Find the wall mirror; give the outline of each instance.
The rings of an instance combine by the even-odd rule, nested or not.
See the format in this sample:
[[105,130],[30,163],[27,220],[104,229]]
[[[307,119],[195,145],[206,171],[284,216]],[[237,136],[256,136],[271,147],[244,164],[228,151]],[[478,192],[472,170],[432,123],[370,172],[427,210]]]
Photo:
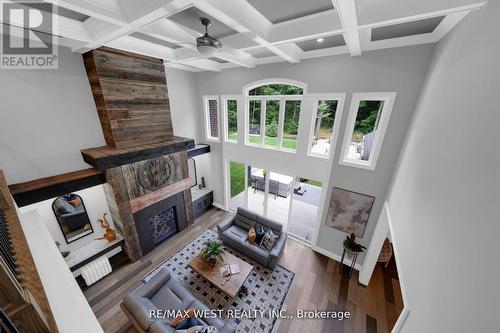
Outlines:
[[53,202],[52,207],[60,228],[68,244],[94,232],[83,201],[79,195],[73,193],[58,197]]

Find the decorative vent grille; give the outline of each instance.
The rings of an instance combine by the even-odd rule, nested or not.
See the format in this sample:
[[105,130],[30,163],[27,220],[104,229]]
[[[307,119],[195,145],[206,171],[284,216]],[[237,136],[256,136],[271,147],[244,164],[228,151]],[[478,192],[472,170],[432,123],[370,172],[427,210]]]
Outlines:
[[153,241],[155,245],[165,240],[177,232],[177,227],[174,206],[154,216],[150,217],[149,221],[153,226]]

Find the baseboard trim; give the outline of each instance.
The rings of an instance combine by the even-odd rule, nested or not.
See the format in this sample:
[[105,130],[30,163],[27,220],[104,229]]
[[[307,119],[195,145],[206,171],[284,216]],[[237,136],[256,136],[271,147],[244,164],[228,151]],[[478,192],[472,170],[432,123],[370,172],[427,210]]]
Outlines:
[[[317,252],[322,254],[340,263],[341,261],[341,256],[338,255],[334,253],[324,249],[317,246],[312,246],[312,249]],[[358,263],[356,263],[354,267],[355,270],[360,271],[362,267],[363,266]]]
[[213,206],[222,210],[227,211],[227,210],[224,205],[220,204],[216,202],[213,202],[212,204]]

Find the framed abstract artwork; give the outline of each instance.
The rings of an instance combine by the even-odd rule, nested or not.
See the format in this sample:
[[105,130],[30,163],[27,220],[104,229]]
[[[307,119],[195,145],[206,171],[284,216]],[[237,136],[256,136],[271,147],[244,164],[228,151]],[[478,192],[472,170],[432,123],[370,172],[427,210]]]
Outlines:
[[374,197],[343,189],[334,187],[327,214],[326,225],[344,232],[348,234],[354,233],[356,237],[362,238],[372,209],[375,198]]

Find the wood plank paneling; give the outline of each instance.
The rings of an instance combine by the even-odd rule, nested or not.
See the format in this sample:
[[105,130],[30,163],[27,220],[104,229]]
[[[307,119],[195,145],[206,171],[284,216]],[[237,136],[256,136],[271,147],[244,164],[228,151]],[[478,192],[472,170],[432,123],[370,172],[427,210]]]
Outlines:
[[107,48],[99,48],[83,54],[84,62],[107,145],[114,148],[125,148],[166,141],[173,137],[173,132],[165,71],[162,60]]

